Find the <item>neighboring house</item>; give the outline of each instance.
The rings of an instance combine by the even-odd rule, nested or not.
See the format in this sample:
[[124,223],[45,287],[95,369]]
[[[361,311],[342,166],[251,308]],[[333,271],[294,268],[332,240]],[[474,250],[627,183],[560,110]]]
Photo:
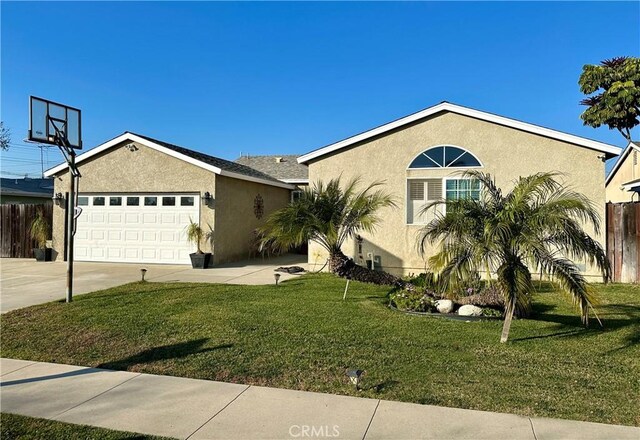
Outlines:
[[[385,181],[384,189],[395,197],[398,207],[385,209],[379,213],[382,220],[374,234],[362,234],[362,242],[351,242],[342,250],[361,264],[373,258],[375,264],[385,270],[400,274],[425,272],[426,263],[416,249],[417,236],[421,227],[436,215],[433,210],[424,215],[420,211],[429,201],[461,197],[478,197],[481,189],[460,174],[466,170],[479,170],[492,175],[500,188],[508,189],[515,179],[543,171],[563,172],[566,183],[592,200],[604,222],[605,202],[605,160],[619,154],[621,148],[508,118],[444,102],[437,105],[303,155],[297,161],[309,166],[309,180],[314,181],[341,177],[343,181],[360,176],[364,184],[376,181]],[[323,265],[325,257],[320,247],[312,243],[309,247],[309,263]],[[577,262],[588,275],[596,275],[595,271],[584,262]],[[604,234],[586,230],[604,246]],[[428,246],[427,257],[435,253],[435,247]]]
[[613,203],[636,201],[640,201],[640,142],[630,142],[621,154],[606,179],[606,200]]
[[298,188],[292,192],[292,201],[297,197],[304,187],[307,187],[309,183],[308,174],[308,167],[303,164],[299,164],[297,161],[298,156],[294,155],[265,155],[257,156],[243,155],[235,162],[248,166],[289,184],[295,185]]
[[[198,222],[205,230],[214,229],[213,252],[213,264],[248,258],[254,241],[253,230],[262,224],[269,214],[289,203],[291,192],[295,187],[247,166],[211,156],[141,135],[127,132],[76,157],[80,172],[78,205],[83,209],[78,219],[75,240],[75,259],[79,261],[93,261],[189,264],[189,255],[196,248],[185,240],[185,228],[191,220]],[[53,224],[53,247],[61,258],[65,253],[65,209],[63,204],[54,207]],[[49,170],[44,174],[55,178],[55,192],[66,194],[70,185],[66,162]],[[209,244],[203,243],[203,251],[211,251]]]
[[52,202],[54,184],[52,178],[0,178],[0,204],[51,204]]

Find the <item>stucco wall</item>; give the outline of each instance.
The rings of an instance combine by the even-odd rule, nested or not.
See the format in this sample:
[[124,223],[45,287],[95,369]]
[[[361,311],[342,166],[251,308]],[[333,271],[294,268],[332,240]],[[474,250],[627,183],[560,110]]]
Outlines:
[[[364,239],[363,248],[364,253],[372,251],[380,255],[383,269],[397,273],[417,273],[425,270],[425,262],[416,251],[416,238],[421,225],[408,225],[406,221],[406,193],[407,177],[434,177],[453,176],[454,171],[443,169],[407,170],[408,166],[417,155],[431,147],[441,145],[452,145],[464,148],[473,153],[485,165],[481,170],[495,177],[497,185],[507,190],[515,179],[542,171],[559,171],[566,174],[566,182],[593,201],[604,220],[605,195],[604,180],[605,176],[604,163],[599,157],[603,153],[544,137],[453,113],[441,113],[387,134],[312,161],[309,165],[310,182],[342,176],[343,181],[360,176],[364,184],[379,180],[386,180],[384,189],[395,197],[398,207],[384,209],[379,213],[383,219],[375,234],[362,234]],[[309,263],[322,265],[324,256],[318,246],[311,244],[309,250]],[[350,256],[355,257],[355,243],[348,243],[343,250]],[[602,243],[604,238],[602,233],[596,236],[590,228],[586,230]],[[429,248],[427,255],[433,254],[434,248]],[[594,274],[589,268],[586,273]]]
[[[632,180],[640,178],[640,152],[634,149],[632,149],[620,165],[615,174],[606,186],[606,200],[615,203],[623,202],[638,201],[638,196],[632,199],[635,193],[621,188],[623,184]],[[634,165],[634,154],[638,156],[635,159],[636,163]]]
[[[140,144],[136,144],[137,150],[131,151],[124,146],[132,143],[126,142],[82,162],[79,166],[81,176],[78,190],[82,193],[141,193],[146,192],[169,193],[198,193],[202,196],[206,191],[215,194],[215,174],[209,171]],[[64,219],[65,211],[62,207],[54,206],[53,215],[53,247],[58,253],[58,259],[63,259],[64,239]],[[215,209],[201,204],[200,213],[200,224],[206,228],[208,224],[215,225]],[[55,193],[60,192],[64,194],[69,190],[68,172],[66,171],[55,177]],[[210,248],[203,242],[203,250]]]
[[[246,259],[250,254],[253,231],[264,223],[269,214],[287,205],[290,200],[290,190],[283,188],[230,178],[222,176],[217,176],[215,206],[216,212],[214,261],[216,264],[235,260]],[[264,212],[262,218],[258,219],[254,212],[254,203],[257,195],[261,196],[264,203]]]

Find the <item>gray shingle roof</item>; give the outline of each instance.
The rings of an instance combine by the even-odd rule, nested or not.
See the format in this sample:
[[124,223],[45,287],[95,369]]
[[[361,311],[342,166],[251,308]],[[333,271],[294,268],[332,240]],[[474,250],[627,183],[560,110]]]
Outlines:
[[130,133],[170,149],[179,153],[226,171],[276,182],[278,179],[257,169],[245,165],[241,163],[230,161],[202,153],[179,146],[155,139],[150,137],[135,133],[129,132]]
[[41,197],[53,197],[54,184],[53,179],[49,178],[0,178],[0,193],[6,195]]
[[264,155],[260,156],[243,156],[236,159],[236,163],[242,164],[253,168],[280,180],[293,179],[308,179],[308,166],[297,163],[297,155]]

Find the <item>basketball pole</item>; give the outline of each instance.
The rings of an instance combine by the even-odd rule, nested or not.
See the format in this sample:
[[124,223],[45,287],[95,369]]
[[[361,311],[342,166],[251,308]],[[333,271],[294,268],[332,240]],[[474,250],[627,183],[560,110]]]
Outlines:
[[74,245],[75,223],[76,218],[75,211],[76,193],[77,179],[81,176],[75,165],[75,158],[76,154],[73,148],[69,144],[63,133],[53,124],[56,131],[56,137],[58,142],[58,146],[66,159],[68,164],[69,181],[69,193],[67,203],[67,272],[66,295],[66,302],[69,303],[73,301],[73,277]]
[[73,296],[73,269],[74,247],[74,239],[75,205],[76,175],[75,168],[75,152],[71,149],[69,149],[69,176],[70,180],[68,207],[67,214],[68,218],[67,231],[67,273],[66,296],[66,302],[68,303],[72,302]]

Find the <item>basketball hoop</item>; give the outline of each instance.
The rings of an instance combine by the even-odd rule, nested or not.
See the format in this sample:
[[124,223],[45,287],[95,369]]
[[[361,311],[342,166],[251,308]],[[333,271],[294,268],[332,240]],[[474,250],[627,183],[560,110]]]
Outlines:
[[69,175],[69,195],[66,208],[67,222],[67,277],[66,302],[71,302],[73,295],[73,269],[74,239],[77,219],[82,212],[82,208],[77,208],[77,190],[81,176],[75,162],[76,150],[82,149],[81,128],[81,113],[79,109],[30,95],[29,108],[29,128],[27,141],[42,144],[56,145],[62,153],[68,165]]

